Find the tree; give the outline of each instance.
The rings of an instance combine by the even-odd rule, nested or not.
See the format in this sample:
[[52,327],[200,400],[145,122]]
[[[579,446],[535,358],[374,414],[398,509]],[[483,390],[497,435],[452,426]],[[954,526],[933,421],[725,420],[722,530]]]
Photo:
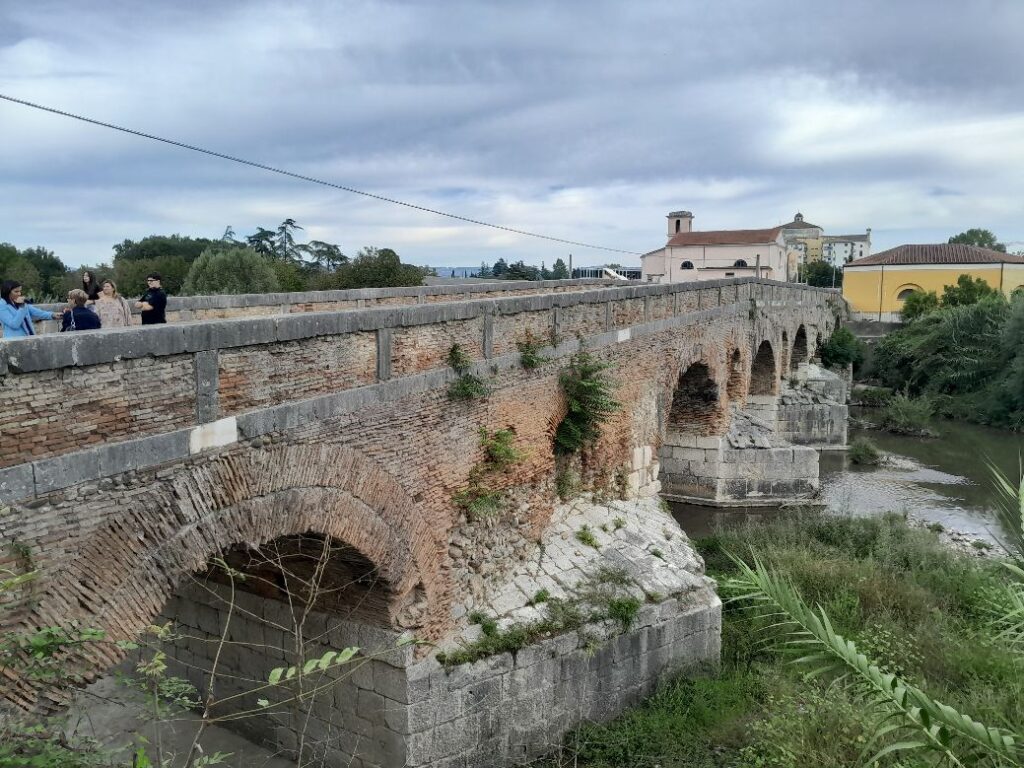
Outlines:
[[343,289],[375,287],[421,286],[425,272],[423,268],[412,265],[402,264],[397,253],[389,248],[378,249],[374,247],[365,247],[348,263],[341,266],[334,274],[333,287]]
[[332,271],[349,262],[349,258],[345,255],[337,245],[317,240],[313,240],[301,247],[304,251],[320,269]]
[[158,260],[163,258],[178,257],[190,263],[200,256],[214,241],[207,238],[193,238],[175,234],[170,236],[150,235],[137,242],[126,238],[122,243],[113,246],[115,267],[121,261]]
[[491,271],[494,278],[495,277],[504,279],[508,270],[508,266],[506,262],[503,258],[499,258],[495,263]]
[[835,330],[820,351],[822,362],[826,367],[833,368],[843,367],[852,363],[855,367],[860,365],[864,358],[863,344],[848,328],[842,327]]
[[803,269],[805,278],[808,285],[818,287],[834,287],[839,288],[842,286],[843,274],[842,270],[825,261],[814,261],[806,264]]
[[493,276],[490,266],[485,262],[481,262],[480,268],[477,277],[484,278],[489,278]]
[[570,276],[569,271],[564,261],[559,257],[554,263],[551,271],[552,279],[558,280],[569,279]]
[[246,242],[251,249],[259,254],[270,258],[274,258],[276,254],[275,247],[275,231],[257,227],[257,232],[246,237]]
[[972,228],[953,236],[948,239],[948,244],[963,244],[981,247],[1006,253],[1006,246],[996,240],[996,236],[990,230],[978,228]]
[[521,260],[508,266],[504,278],[510,280],[524,280],[535,281],[540,279],[539,270],[535,267],[527,265]]
[[905,323],[909,323],[926,314],[939,308],[939,299],[935,291],[926,292],[918,291],[914,291],[905,299],[901,311],[901,318]]
[[250,248],[237,247],[226,250],[207,249],[192,265],[182,288],[183,292],[190,295],[264,293],[277,291],[281,287],[270,261]]
[[942,306],[963,306],[975,303],[983,299],[999,295],[998,291],[981,278],[973,278],[966,274],[960,274],[956,286],[945,286],[942,298]]

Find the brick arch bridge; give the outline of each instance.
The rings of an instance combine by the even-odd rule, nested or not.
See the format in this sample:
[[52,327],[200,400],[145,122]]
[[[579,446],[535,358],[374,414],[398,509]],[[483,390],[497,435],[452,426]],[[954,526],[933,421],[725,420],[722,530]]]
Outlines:
[[[193,594],[183,583],[229,551],[309,534],[351,549],[353,562],[368,563],[383,586],[374,623],[395,633],[408,629],[427,641],[440,639],[458,625],[482,578],[500,579],[507,569],[486,549],[496,526],[533,542],[546,530],[556,503],[552,436],[566,409],[558,378],[566,363],[581,347],[613,366],[617,398],[624,406],[604,427],[581,470],[595,484],[624,472],[633,493],[660,479],[665,493],[712,503],[742,499],[789,500],[794,481],[806,482],[813,448],[793,448],[780,428],[790,359],[803,366],[846,311],[835,291],[750,279],[685,284],[622,286],[571,280],[506,291],[493,285],[435,295],[430,288],[360,293],[361,308],[334,308],[307,299],[270,315],[259,301],[249,317],[244,303],[231,296],[233,318],[0,342],[0,387],[6,404],[0,417],[0,502],[11,508],[0,520],[4,568],[37,570],[38,578],[0,605],[0,632],[75,621],[105,630],[110,639],[127,639]],[[511,428],[524,459],[492,480],[520,502],[513,519],[476,525],[453,502],[483,458],[479,431]],[[453,344],[470,356],[473,372],[487,382],[488,396],[467,402],[448,399],[447,388],[457,376],[445,362]],[[40,690],[7,670],[6,697],[28,707]],[[116,645],[101,645],[82,661],[99,672],[120,660]],[[546,362],[533,371],[524,369],[517,346],[540,339]],[[409,707],[416,653],[400,653]],[[769,442],[736,447],[735,440],[764,432]],[[785,454],[792,477],[771,475]],[[408,722],[397,731],[408,744],[416,728]],[[739,454],[744,446],[758,450],[759,463]]]

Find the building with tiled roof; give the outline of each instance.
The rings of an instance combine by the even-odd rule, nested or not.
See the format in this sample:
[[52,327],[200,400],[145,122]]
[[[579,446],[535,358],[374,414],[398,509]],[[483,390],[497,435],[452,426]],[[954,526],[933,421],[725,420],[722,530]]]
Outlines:
[[676,282],[714,279],[736,276],[760,276],[780,280],[790,279],[782,227],[761,229],[693,231],[692,226],[694,217],[690,211],[679,211],[668,214],[667,245],[644,254],[641,258],[643,280],[650,282]]
[[891,322],[898,321],[903,302],[911,293],[933,291],[940,295],[946,286],[955,285],[961,275],[979,278],[1007,296],[1024,285],[1024,256],[1012,255],[980,247],[960,244],[907,244],[849,262],[844,269],[843,294],[856,318]]

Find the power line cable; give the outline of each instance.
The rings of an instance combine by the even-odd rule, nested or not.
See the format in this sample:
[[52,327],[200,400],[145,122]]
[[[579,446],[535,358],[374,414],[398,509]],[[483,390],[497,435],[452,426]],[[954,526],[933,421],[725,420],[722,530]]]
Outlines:
[[501,231],[573,246],[632,255],[643,255],[638,252],[565,239],[492,223],[395,199],[305,175],[186,143],[50,107],[0,93],[0,99],[34,109],[158,142],[307,182],[313,183],[399,206]]

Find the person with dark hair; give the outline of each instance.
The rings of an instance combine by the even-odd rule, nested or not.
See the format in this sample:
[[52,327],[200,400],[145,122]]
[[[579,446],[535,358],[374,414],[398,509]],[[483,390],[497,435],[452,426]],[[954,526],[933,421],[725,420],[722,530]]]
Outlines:
[[83,272],[82,279],[82,290],[86,293],[88,302],[93,302],[97,300],[101,291],[101,287],[94,274],[88,270]]
[[0,328],[3,338],[8,339],[25,337],[35,335],[33,323],[36,320],[61,319],[61,313],[55,313],[41,310],[33,306],[22,296],[22,284],[14,280],[5,280],[0,287]]
[[165,312],[168,297],[161,287],[161,276],[157,273],[150,273],[147,277],[147,290],[135,306],[141,310],[141,321],[143,325],[166,323]]
[[61,331],[97,330],[101,328],[101,321],[97,314],[86,306],[89,297],[83,289],[72,289],[68,295],[68,300],[71,307],[70,311],[65,313],[63,317]]

